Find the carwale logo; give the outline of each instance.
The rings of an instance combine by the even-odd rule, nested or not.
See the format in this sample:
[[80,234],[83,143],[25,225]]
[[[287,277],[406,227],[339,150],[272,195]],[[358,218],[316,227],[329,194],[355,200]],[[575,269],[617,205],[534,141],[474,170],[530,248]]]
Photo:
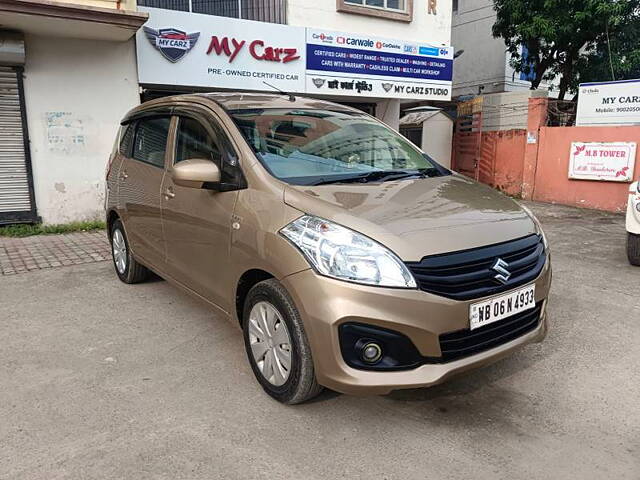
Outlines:
[[366,47],[371,48],[375,46],[374,40],[360,38],[348,37],[344,37],[340,36],[335,39],[338,44],[346,44],[352,46],[362,47]]
[[143,27],[144,32],[151,44],[168,60],[174,63],[181,59],[185,55],[194,47],[200,35],[198,32],[188,34],[175,28],[164,28],[157,30],[147,27]]

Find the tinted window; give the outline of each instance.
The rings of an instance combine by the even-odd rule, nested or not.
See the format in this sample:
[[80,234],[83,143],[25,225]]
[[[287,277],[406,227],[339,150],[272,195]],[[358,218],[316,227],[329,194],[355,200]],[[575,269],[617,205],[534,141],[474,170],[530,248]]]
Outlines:
[[137,124],[132,156],[134,159],[160,167],[164,167],[164,157],[169,129],[170,117],[156,117],[139,120]]
[[129,156],[131,152],[131,146],[133,139],[134,128],[134,124],[129,124],[122,127],[120,143],[119,149],[119,153],[125,156]]
[[213,161],[220,166],[221,152],[217,143],[211,136],[200,122],[190,118],[180,117],[178,127],[175,163],[190,159],[205,159]]

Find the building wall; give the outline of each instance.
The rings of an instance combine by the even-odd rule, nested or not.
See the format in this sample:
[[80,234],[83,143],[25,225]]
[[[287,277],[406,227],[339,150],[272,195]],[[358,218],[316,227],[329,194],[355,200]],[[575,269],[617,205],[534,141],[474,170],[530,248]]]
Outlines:
[[528,121],[529,98],[543,98],[547,97],[547,91],[543,90],[536,90],[524,89],[519,91],[489,94],[482,96],[482,131],[491,131],[517,129],[526,129]]
[[492,162],[492,179],[490,185],[510,195],[519,196],[522,194],[522,190],[524,167],[524,156],[526,144],[527,131],[522,129],[512,129],[514,130],[483,132],[482,137],[482,141],[484,145],[490,146],[488,153]]
[[442,112],[431,117],[423,122],[422,135],[422,150],[432,157],[439,163],[447,168],[451,167],[452,142],[453,130],[453,120]]
[[[608,127],[541,127],[539,133],[539,143],[532,200],[547,202],[554,202],[582,207],[621,212],[626,210],[629,184],[622,182],[575,180],[568,178],[570,149],[572,142],[637,142],[640,137],[640,126],[612,126]],[[640,171],[640,155],[636,154],[635,173],[636,179]]]
[[[505,47],[502,40],[493,38],[491,32],[496,17],[492,0],[460,0],[458,11],[453,13],[452,22],[452,43],[456,51],[463,49],[464,53],[455,60],[454,65],[453,88],[453,96],[478,94],[504,91],[505,69]],[[484,87],[483,91],[478,90],[480,86]]]
[[95,7],[108,8],[136,11],[136,0],[56,0],[65,3],[72,3],[78,5],[82,5]]
[[315,0],[287,0],[287,24],[298,26],[310,26],[320,29],[327,29],[380,36],[395,39],[406,40],[417,43],[423,41],[430,44],[447,46],[451,44],[451,12],[452,4],[451,0],[437,0],[436,15],[428,14],[427,0],[413,0],[413,18],[412,22],[406,22],[350,13],[336,12],[336,2],[332,0],[319,1]]
[[68,39],[26,35],[25,96],[31,147],[35,194],[39,214],[45,223],[61,223],[79,220],[101,218],[103,214],[104,186],[103,182],[106,163],[112,148],[120,120],[125,113],[139,102],[137,77],[133,39],[127,42],[110,42]]
[[[465,53],[455,59],[452,96],[456,97],[462,95],[473,95],[526,90],[530,87],[530,81],[520,80],[520,74],[516,73],[510,65],[510,56],[507,52],[503,39],[499,38],[493,38],[492,29],[496,16],[492,0],[459,0],[459,10],[452,15],[452,44],[457,51],[462,49]],[[548,90],[550,85],[544,82],[540,88]]]

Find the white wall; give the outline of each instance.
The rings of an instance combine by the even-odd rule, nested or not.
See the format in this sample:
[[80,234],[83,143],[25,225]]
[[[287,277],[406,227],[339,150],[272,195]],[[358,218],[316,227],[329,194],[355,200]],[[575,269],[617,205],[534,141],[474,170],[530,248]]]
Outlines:
[[376,117],[393,129],[397,131],[399,130],[400,111],[400,100],[396,99],[385,99],[376,103]]
[[336,12],[336,0],[287,0],[287,17],[289,25],[308,26],[320,29],[327,29],[386,37],[392,39],[407,40],[413,42],[424,42],[436,45],[451,45],[451,13],[452,5],[451,0],[437,0],[436,15],[428,14],[427,0],[413,0],[413,19],[410,23],[350,13]]
[[105,168],[121,118],[131,108],[139,103],[138,88],[133,38],[127,42],[112,42],[56,38],[26,35],[25,95],[31,148],[35,193],[38,212],[45,223],[64,223],[77,220],[98,219],[103,217],[104,185]]
[[429,155],[439,163],[447,168],[451,168],[452,139],[453,133],[453,120],[445,114],[441,112],[423,122],[422,131],[422,150]]

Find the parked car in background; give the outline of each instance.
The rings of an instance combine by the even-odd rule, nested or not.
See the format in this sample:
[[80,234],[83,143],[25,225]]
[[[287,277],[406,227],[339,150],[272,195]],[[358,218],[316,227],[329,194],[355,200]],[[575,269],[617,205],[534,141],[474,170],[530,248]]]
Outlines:
[[292,404],[312,398],[325,386],[344,393],[368,394],[437,384],[457,373],[494,362],[526,343],[540,340],[546,335],[546,305],[552,278],[548,243],[537,220],[508,196],[441,167],[406,139],[369,115],[339,104],[284,95],[200,94],[163,98],[143,104],[126,115],[108,167],[106,211],[116,273],[125,284],[143,281],[151,270],[204,301],[242,327],[248,360],[263,390],[281,402]]
[[629,194],[626,218],[627,242],[627,253],[629,261],[632,265],[636,265],[640,266],[640,181],[632,183],[629,189]]

